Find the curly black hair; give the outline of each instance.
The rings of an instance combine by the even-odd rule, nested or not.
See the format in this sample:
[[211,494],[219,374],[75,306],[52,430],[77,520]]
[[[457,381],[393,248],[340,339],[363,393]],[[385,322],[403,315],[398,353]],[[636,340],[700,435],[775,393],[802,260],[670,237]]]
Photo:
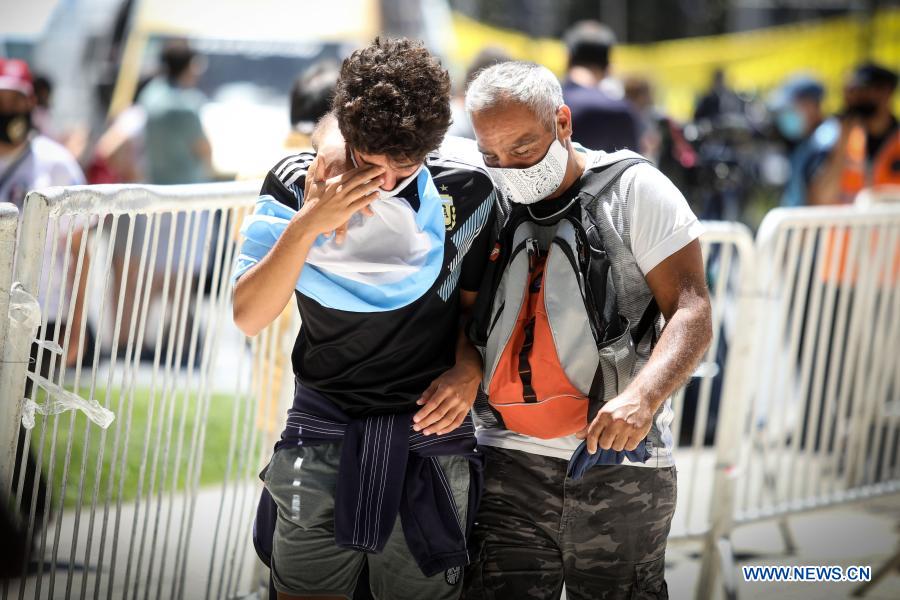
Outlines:
[[377,37],[371,45],[355,52],[343,61],[332,105],[341,132],[350,147],[367,154],[386,155],[396,161],[422,161],[426,154],[439,146],[450,124],[450,78],[438,59],[429,53],[421,42],[403,38],[387,38]]

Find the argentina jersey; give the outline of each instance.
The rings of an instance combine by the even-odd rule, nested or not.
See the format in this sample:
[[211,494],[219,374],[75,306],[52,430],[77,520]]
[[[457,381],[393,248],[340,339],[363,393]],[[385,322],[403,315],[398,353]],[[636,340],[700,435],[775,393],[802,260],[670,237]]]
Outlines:
[[[442,205],[429,171],[422,166],[404,186],[388,196],[380,198],[370,204],[371,216],[355,215],[349,220],[345,238],[339,244],[333,236],[320,235],[307,254],[305,266],[295,286],[298,292],[329,308],[355,312],[380,312],[401,308],[420,298],[431,288],[441,271],[444,248],[445,224]],[[234,281],[266,255],[298,211],[276,200],[270,193],[259,196],[253,213],[244,220],[241,231],[244,241],[232,276]]]
[[[302,323],[291,359],[298,382],[325,395],[349,414],[358,416],[396,411],[402,407],[415,408],[415,402],[433,379],[455,364],[455,350],[460,324],[459,291],[477,291],[487,258],[495,196],[491,181],[482,169],[430,154],[418,174],[392,197],[383,197],[372,204],[374,217],[355,216],[348,225],[347,236],[341,245],[321,235],[311,251],[295,288]],[[302,205],[306,173],[315,155],[304,153],[284,158],[267,174],[254,213],[242,224],[243,241],[233,276],[235,280],[263,257]]]

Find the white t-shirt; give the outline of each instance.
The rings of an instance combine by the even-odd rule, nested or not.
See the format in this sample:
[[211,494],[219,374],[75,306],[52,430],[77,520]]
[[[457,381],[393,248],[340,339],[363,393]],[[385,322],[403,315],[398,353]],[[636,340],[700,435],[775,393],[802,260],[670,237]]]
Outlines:
[[[701,235],[702,226],[681,193],[667,177],[650,164],[640,164],[625,171],[603,212],[604,220],[599,223],[612,261],[617,295],[621,310],[633,323],[639,317],[652,295],[646,283],[645,276],[663,261]],[[478,441],[485,445],[518,450],[568,460],[581,441],[574,436],[546,440],[523,435],[502,428],[490,427],[476,418]],[[656,415],[651,437],[658,441],[651,447],[651,458],[645,463],[626,463],[638,466],[665,467],[674,465],[672,450],[674,442],[670,429],[674,416],[671,406],[671,399],[667,399]],[[483,164],[474,142],[450,137],[440,152],[456,156],[470,163]],[[600,163],[606,154],[602,152],[587,151],[587,168]],[[638,370],[646,363],[649,353],[649,346],[638,348]]]
[[[20,209],[20,227],[24,212],[23,207],[28,191],[54,186],[82,185],[86,182],[83,173],[75,158],[62,146],[44,135],[37,135],[31,140],[28,154],[16,164],[13,172],[0,187],[0,201],[13,203]],[[74,275],[74,260],[70,258],[68,276],[63,273],[65,242],[68,229],[68,221],[64,216],[58,219],[57,239],[51,239],[49,235],[46,243],[39,288],[39,301],[43,312],[48,315],[48,321],[55,321],[60,298],[60,289],[62,285],[63,313],[61,319],[65,320],[69,293],[71,289],[71,279]],[[0,174],[4,174],[20,155],[9,157],[0,157]],[[48,272],[52,261],[54,272]],[[51,261],[55,250],[57,260]],[[48,234],[53,231],[52,226]]]

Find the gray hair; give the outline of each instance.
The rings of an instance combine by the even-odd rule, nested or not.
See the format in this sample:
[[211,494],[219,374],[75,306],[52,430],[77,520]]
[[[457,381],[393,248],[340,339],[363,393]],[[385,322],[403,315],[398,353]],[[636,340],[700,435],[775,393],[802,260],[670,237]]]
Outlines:
[[480,71],[467,88],[464,107],[469,115],[509,102],[519,103],[527,106],[548,129],[553,129],[557,109],[564,103],[561,86],[555,75],[546,67],[532,63],[519,61],[511,61],[492,66]]

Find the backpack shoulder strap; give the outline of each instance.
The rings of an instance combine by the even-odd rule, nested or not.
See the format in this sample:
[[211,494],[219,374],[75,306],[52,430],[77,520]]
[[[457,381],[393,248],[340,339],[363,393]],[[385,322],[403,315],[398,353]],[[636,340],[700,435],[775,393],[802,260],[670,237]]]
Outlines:
[[[606,192],[621,176],[625,171],[633,166],[644,163],[650,163],[647,159],[633,152],[627,151],[620,151],[610,155],[611,161],[597,166],[591,170],[601,176],[589,177],[582,189],[582,212],[586,235],[592,249],[604,249],[599,229],[596,225],[593,214],[585,208],[592,202]],[[635,345],[641,342],[649,331],[653,330],[655,338],[655,325],[660,312],[656,299],[652,297],[636,326],[631,331]]]
[[658,317],[661,312],[654,296],[651,299],[647,306],[638,323],[631,331],[633,341],[636,347],[641,342],[649,331],[653,330],[653,336],[652,345],[655,345],[655,325]]
[[[620,158],[591,170],[595,175],[586,179],[580,192],[580,201],[575,208],[580,211],[580,219],[588,247],[586,271],[586,276],[594,307],[601,312],[603,324],[611,324],[614,328],[608,333],[615,334],[618,324],[613,308],[607,304],[607,282],[608,272],[611,266],[601,234],[592,210],[593,201],[606,192],[629,167],[649,161],[632,152],[623,151],[616,154],[624,155]],[[602,331],[597,332],[602,335]]]
[[[610,154],[598,164],[586,169],[585,175],[582,175],[583,181],[581,192],[583,200],[590,201],[602,195],[626,170],[635,165],[650,162],[645,158],[636,153],[629,151],[621,151]],[[589,178],[584,176],[590,174]]]
[[[607,276],[611,265],[591,205],[609,189],[629,167],[650,162],[633,152],[624,151],[617,153],[621,156],[606,164],[601,164],[591,170],[595,175],[586,179],[580,194],[581,219],[589,249],[590,257],[588,264],[587,278],[595,308],[602,311],[607,309]],[[636,347],[651,329],[655,335],[655,324],[660,312],[655,298],[652,298],[636,326],[631,328],[631,336]],[[593,419],[602,404],[602,368],[598,362],[589,394],[590,401],[589,412],[589,419]],[[614,314],[603,315],[613,327],[612,335],[616,335],[622,330],[617,328],[618,320]]]
[[503,222],[493,236],[494,246],[489,256],[482,277],[477,297],[465,327],[469,338],[477,347],[482,348],[486,344],[492,308],[495,296],[512,251],[511,245],[515,228],[516,221],[527,214],[526,207],[519,207],[514,205],[503,215],[497,215],[495,222],[495,228],[502,217]]
[[650,162],[636,153],[628,151],[621,151],[613,154],[621,156],[607,163],[586,170],[593,175],[585,178],[580,193],[580,202],[582,209],[582,220],[588,241],[593,249],[601,249],[605,247],[603,243],[592,211],[588,209],[593,202],[604,194],[624,173],[628,169],[636,165]]

